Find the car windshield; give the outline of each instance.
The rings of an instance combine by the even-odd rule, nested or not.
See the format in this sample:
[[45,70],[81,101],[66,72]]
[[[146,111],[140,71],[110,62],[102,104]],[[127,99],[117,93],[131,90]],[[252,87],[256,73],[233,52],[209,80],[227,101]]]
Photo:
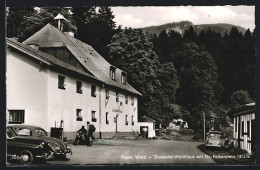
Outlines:
[[217,133],[210,133],[209,136],[211,138],[220,138],[222,135],[223,134]]
[[17,135],[13,128],[9,127],[7,127],[6,131],[8,139],[9,138],[11,138],[17,136]]

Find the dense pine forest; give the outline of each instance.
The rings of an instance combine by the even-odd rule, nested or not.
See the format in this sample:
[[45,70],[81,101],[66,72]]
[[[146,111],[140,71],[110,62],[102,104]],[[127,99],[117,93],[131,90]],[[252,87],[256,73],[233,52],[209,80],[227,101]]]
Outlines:
[[7,37],[17,37],[18,41],[22,42],[49,23],[56,25],[54,18],[60,12],[68,20],[65,22],[64,31],[71,31],[75,33],[75,37],[90,45],[96,50],[108,61],[112,64],[128,73],[128,82],[142,94],[139,100],[139,116],[147,115],[161,123],[165,128],[173,118],[182,118],[188,122],[190,127],[196,133],[203,134],[203,113],[206,113],[206,121],[207,129],[213,124],[217,125],[228,126],[229,119],[226,114],[230,109],[255,101],[256,67],[255,44],[255,33],[248,29],[243,33],[234,25],[229,32],[221,33],[210,28],[204,29],[197,32],[193,25],[186,28],[183,33],[168,29],[163,29],[161,32],[152,34],[147,32],[142,29],[123,28],[114,22],[114,16],[110,7],[82,7],[78,8],[52,7],[44,7],[40,8],[7,8]]

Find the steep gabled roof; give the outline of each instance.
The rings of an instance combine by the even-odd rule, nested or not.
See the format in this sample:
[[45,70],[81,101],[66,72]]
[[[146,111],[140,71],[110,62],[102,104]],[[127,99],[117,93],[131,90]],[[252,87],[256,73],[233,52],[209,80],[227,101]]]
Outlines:
[[40,61],[50,66],[57,66],[59,67],[73,72],[92,79],[97,81],[99,80],[95,77],[69,64],[60,60],[53,56],[35,49],[27,45],[17,42],[17,41],[10,38],[7,38],[6,40],[6,44],[20,51],[25,54],[30,56],[35,59]]
[[46,25],[46,26],[29,38],[22,43],[27,44],[34,44],[40,47],[66,47],[74,56],[78,61],[83,66],[92,74],[99,80],[108,85],[123,89],[132,93],[136,94],[141,95],[138,91],[134,89],[131,85],[127,83],[125,84],[121,83],[121,75],[123,71],[117,68],[116,71],[116,81],[111,79],[109,74],[110,70],[111,64],[109,63],[98,53],[89,45],[67,34],[62,32],[55,27],[49,24]]

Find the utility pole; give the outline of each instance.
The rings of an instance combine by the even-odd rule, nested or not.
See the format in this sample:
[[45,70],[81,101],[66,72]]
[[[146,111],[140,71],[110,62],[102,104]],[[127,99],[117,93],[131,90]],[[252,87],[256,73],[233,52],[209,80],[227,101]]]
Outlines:
[[203,115],[204,127],[204,142],[205,140],[205,128],[206,130],[205,125],[206,127],[205,121],[206,123],[205,116],[205,112],[203,110]]

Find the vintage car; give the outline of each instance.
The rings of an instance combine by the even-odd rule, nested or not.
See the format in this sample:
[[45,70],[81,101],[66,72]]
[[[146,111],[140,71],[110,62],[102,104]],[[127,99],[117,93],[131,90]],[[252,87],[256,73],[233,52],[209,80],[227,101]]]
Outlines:
[[206,140],[206,144],[204,144],[208,147],[228,148],[232,146],[232,140],[230,140],[225,136],[223,132],[219,131],[210,131],[207,135]]
[[10,163],[15,163],[24,164],[24,165],[33,163],[36,159],[41,160],[46,163],[46,160],[51,158],[53,153],[49,143],[44,139],[40,139],[28,137],[24,137],[18,136],[13,127],[9,126],[6,128],[6,132],[7,152],[7,162]]
[[66,144],[64,143],[60,140],[56,138],[50,137],[48,136],[46,131],[40,127],[29,125],[12,125],[16,131],[18,135],[26,137],[32,137],[37,138],[44,139],[49,142],[54,152],[53,158],[64,159],[66,159],[67,154],[68,155],[72,155],[72,151],[70,147]]

